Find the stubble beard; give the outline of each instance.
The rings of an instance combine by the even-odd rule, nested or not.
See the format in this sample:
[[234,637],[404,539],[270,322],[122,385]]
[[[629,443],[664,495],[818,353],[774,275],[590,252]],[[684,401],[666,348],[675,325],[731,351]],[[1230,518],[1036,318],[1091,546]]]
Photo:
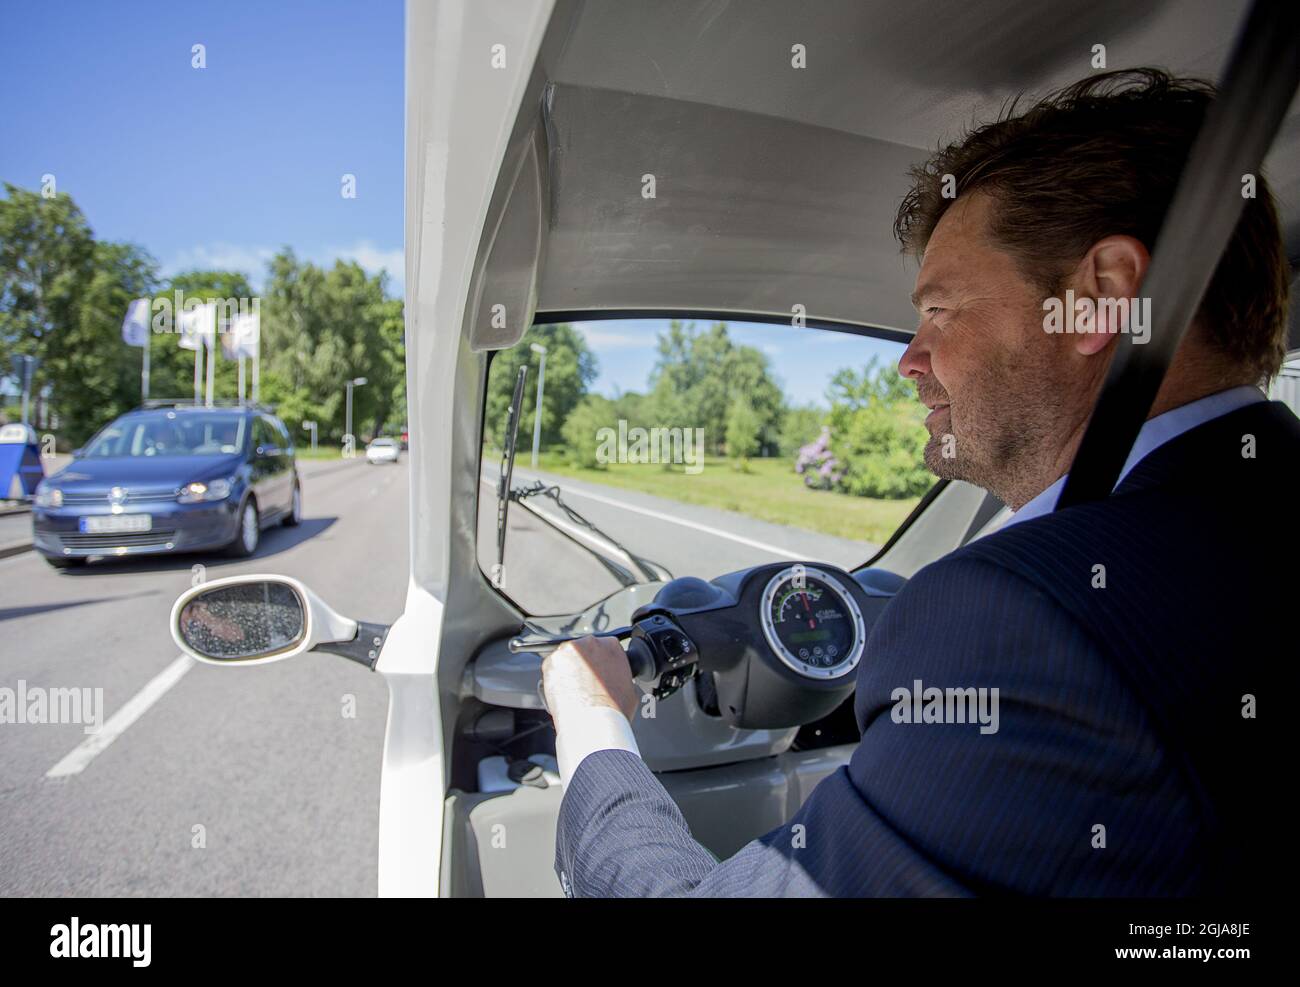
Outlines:
[[1052,461],[1052,448],[1055,438],[1054,409],[1060,398],[1059,386],[1048,374],[1049,367],[1002,359],[986,362],[964,386],[961,397],[953,397],[945,420],[941,418],[932,425],[924,453],[925,466],[939,478],[965,481],[992,493],[1005,503],[1018,506],[1052,481],[1041,479]]

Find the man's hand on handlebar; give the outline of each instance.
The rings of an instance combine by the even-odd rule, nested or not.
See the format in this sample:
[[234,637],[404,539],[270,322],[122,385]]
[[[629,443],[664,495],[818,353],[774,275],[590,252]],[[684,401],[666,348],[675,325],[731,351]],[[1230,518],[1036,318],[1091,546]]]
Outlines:
[[586,708],[607,707],[623,713],[631,721],[638,705],[638,691],[634,684],[626,653],[616,640],[590,636],[564,643],[546,657],[542,666],[545,699],[558,731],[562,726],[565,717]]

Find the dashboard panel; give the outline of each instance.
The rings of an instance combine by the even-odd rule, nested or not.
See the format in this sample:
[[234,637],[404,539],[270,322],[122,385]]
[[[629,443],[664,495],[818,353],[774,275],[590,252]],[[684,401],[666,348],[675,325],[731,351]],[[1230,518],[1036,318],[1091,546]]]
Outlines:
[[[664,771],[746,760],[787,750],[800,726],[828,715],[850,695],[863,661],[869,661],[865,644],[877,616],[906,580],[883,570],[866,569],[854,574],[817,562],[781,562],[752,567],[707,581],[692,577],[626,588],[573,617],[530,621],[512,651],[503,640],[487,646],[466,669],[463,693],[489,705],[540,711],[538,688],[544,645],[593,633],[633,639],[629,651],[646,628],[659,628],[657,640],[668,640],[672,658],[660,657],[659,671],[673,661],[674,687],[663,689],[664,675],[642,683],[656,700],[646,702],[632,724],[643,756],[652,769]],[[530,639],[538,641],[538,652],[526,649]]]

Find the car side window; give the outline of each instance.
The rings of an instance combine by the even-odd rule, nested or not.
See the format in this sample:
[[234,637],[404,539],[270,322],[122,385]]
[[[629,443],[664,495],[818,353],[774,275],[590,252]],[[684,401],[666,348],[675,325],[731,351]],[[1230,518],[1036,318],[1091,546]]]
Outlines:
[[262,448],[264,452],[272,452],[277,451],[279,445],[275,431],[267,419],[258,417],[254,424],[254,436],[255,446]]
[[279,442],[280,448],[289,453],[293,453],[293,442],[286,427],[282,421],[278,419],[273,419],[272,423],[279,437]]

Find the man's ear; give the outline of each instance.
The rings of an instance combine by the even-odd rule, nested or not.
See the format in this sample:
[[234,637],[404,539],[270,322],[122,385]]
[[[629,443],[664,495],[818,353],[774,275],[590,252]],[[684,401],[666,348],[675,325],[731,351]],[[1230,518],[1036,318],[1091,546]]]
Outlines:
[[1125,235],[1112,235],[1097,241],[1082,258],[1072,278],[1077,296],[1094,300],[1094,332],[1077,334],[1074,341],[1076,350],[1082,355],[1089,356],[1103,351],[1117,334],[1127,329],[1132,306],[1139,304],[1138,294],[1150,263],[1150,256],[1144,244],[1136,238]]

